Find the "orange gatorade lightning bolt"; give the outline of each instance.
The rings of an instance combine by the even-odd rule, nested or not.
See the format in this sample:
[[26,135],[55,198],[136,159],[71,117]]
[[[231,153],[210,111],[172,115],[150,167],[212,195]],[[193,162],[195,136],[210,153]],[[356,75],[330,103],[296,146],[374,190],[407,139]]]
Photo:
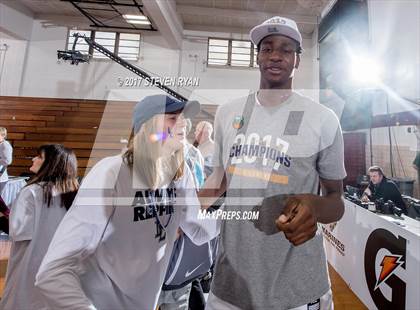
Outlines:
[[398,255],[385,255],[381,263],[382,268],[376,284],[375,287],[375,291],[379,285],[391,276],[396,268],[404,263],[405,262],[401,260],[402,256]]

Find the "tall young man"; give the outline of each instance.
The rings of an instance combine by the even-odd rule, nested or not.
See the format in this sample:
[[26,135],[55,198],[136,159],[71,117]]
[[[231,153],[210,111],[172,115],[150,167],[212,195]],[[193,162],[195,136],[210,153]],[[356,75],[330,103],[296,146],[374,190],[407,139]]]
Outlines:
[[[331,291],[321,233],[317,229],[318,223],[329,223],[340,219],[344,211],[342,197],[342,179],[346,176],[343,157],[343,138],[337,117],[331,110],[293,91],[292,83],[294,72],[299,66],[302,38],[295,21],[281,17],[274,17],[251,29],[251,41],[258,47],[257,61],[260,71],[260,87],[257,93],[219,107],[215,120],[215,150],[213,163],[214,169],[200,194],[201,205],[210,205],[226,190],[225,211],[259,211],[258,220],[227,220],[222,224],[220,248],[207,309],[277,310],[282,309],[332,309]],[[319,183],[322,190],[322,196],[318,195]]]

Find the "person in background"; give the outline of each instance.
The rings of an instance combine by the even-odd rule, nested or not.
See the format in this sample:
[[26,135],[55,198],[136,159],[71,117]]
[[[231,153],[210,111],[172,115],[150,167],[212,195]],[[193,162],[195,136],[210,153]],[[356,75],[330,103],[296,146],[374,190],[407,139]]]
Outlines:
[[6,140],[7,136],[7,129],[3,127],[0,127],[0,197],[1,195],[3,190],[8,180],[7,166],[11,164],[12,163],[12,159],[13,149],[10,143]]
[[184,159],[185,117],[190,117],[199,112],[199,102],[183,102],[165,95],[153,95],[144,98],[135,105],[132,117],[132,133],[125,153],[105,158],[98,162],[85,177],[72,207],[59,226],[37,274],[35,284],[46,298],[51,309],[129,309],[152,310],[156,308],[178,228],[197,244],[205,244],[219,233],[216,221],[210,219],[200,220],[198,214],[200,207],[195,190],[193,176]]
[[[179,229],[179,234],[174,246],[165,279],[159,299],[159,306],[160,310],[188,310],[189,308],[196,310],[204,310],[205,304],[205,300],[201,286],[198,290],[196,282],[202,276],[207,273],[214,262],[217,249],[217,237],[209,242],[202,245],[195,245],[188,236]],[[186,140],[185,151],[185,158],[188,166],[193,173],[196,192],[204,184],[204,161],[199,150]],[[186,137],[192,128],[191,119],[186,119]],[[191,304],[195,305],[191,308]]]
[[[212,173],[212,161],[214,149],[214,142],[212,138],[213,128],[212,124],[207,121],[201,121],[196,125],[196,129],[194,133],[195,138],[194,145],[198,147],[199,150],[204,158],[204,167],[205,179]],[[212,279],[214,271],[213,272],[217,251],[212,252],[214,253],[212,258],[214,262],[211,266],[210,270],[201,277],[196,279],[192,283],[189,304],[189,310],[200,310],[205,308],[206,300],[203,293],[209,293]],[[216,251],[218,247],[218,238],[216,242],[213,243],[212,248]],[[215,211],[215,208],[210,208],[209,210]]]
[[199,150],[204,158],[204,171],[206,176],[210,175],[212,171],[212,158],[214,151],[214,142],[212,138],[213,127],[211,123],[207,121],[202,121],[197,124],[195,132],[195,140],[194,145],[198,147]]
[[42,145],[38,150],[38,155],[33,159],[33,163],[29,170],[36,175],[20,192],[11,209],[9,234],[12,244],[6,277],[6,286],[0,304],[0,309],[8,309],[12,310],[21,309],[45,309],[46,305],[43,298],[35,287],[35,277],[39,267],[58,225],[71,205],[78,189],[77,174],[77,160],[73,151],[59,144]]
[[363,193],[361,198],[362,202],[375,201],[382,198],[385,203],[389,200],[393,201],[397,207],[401,209],[407,215],[407,209],[400,192],[396,184],[385,176],[381,167],[377,166],[373,166],[368,169],[368,173],[370,178],[369,184]]
[[204,168],[205,162],[200,150],[188,141],[187,138],[192,128],[192,124],[190,119],[186,119],[186,132],[185,155],[186,161],[192,172],[194,177],[197,191],[204,183],[204,179],[205,177],[204,172]]

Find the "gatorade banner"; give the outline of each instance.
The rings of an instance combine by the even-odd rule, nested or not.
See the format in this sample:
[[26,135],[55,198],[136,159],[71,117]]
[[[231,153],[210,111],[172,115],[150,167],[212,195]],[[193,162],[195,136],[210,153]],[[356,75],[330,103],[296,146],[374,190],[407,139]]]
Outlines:
[[345,214],[339,222],[322,226],[327,257],[329,262],[364,304],[370,309],[417,309],[420,302],[420,222],[408,218],[402,219],[395,217],[376,214],[345,200]]

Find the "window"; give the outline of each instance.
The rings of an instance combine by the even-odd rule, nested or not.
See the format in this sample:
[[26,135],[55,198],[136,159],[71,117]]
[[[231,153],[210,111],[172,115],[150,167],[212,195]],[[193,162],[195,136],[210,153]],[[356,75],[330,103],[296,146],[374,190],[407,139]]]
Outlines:
[[[140,34],[94,31],[73,30],[69,30],[67,48],[69,50],[73,48],[74,39],[73,34],[78,33],[82,34],[92,39],[96,42],[125,60],[130,60],[137,61],[139,57],[140,43]],[[89,54],[95,59],[108,59],[108,57],[90,47],[84,40],[79,39],[75,49],[85,54]]]
[[[114,53],[115,51],[116,33],[114,32],[105,32],[95,31],[94,36],[94,38],[95,42],[101,45],[105,48]],[[99,52],[95,50],[93,52],[93,58],[106,59],[108,59],[108,57]]]
[[232,41],[231,42],[232,46],[231,59],[231,65],[234,66],[250,66],[250,59],[251,42],[247,41],[238,41],[234,40]]
[[209,39],[208,50],[208,64],[211,65],[228,65],[228,56],[229,44],[229,40]]
[[224,39],[217,39],[209,38],[208,45],[208,65],[217,66],[245,67],[257,67],[256,60],[256,53],[257,55],[256,47],[249,41],[240,40]]
[[129,60],[138,60],[140,41],[140,34],[135,34],[121,33],[119,37],[118,54],[121,58]]

